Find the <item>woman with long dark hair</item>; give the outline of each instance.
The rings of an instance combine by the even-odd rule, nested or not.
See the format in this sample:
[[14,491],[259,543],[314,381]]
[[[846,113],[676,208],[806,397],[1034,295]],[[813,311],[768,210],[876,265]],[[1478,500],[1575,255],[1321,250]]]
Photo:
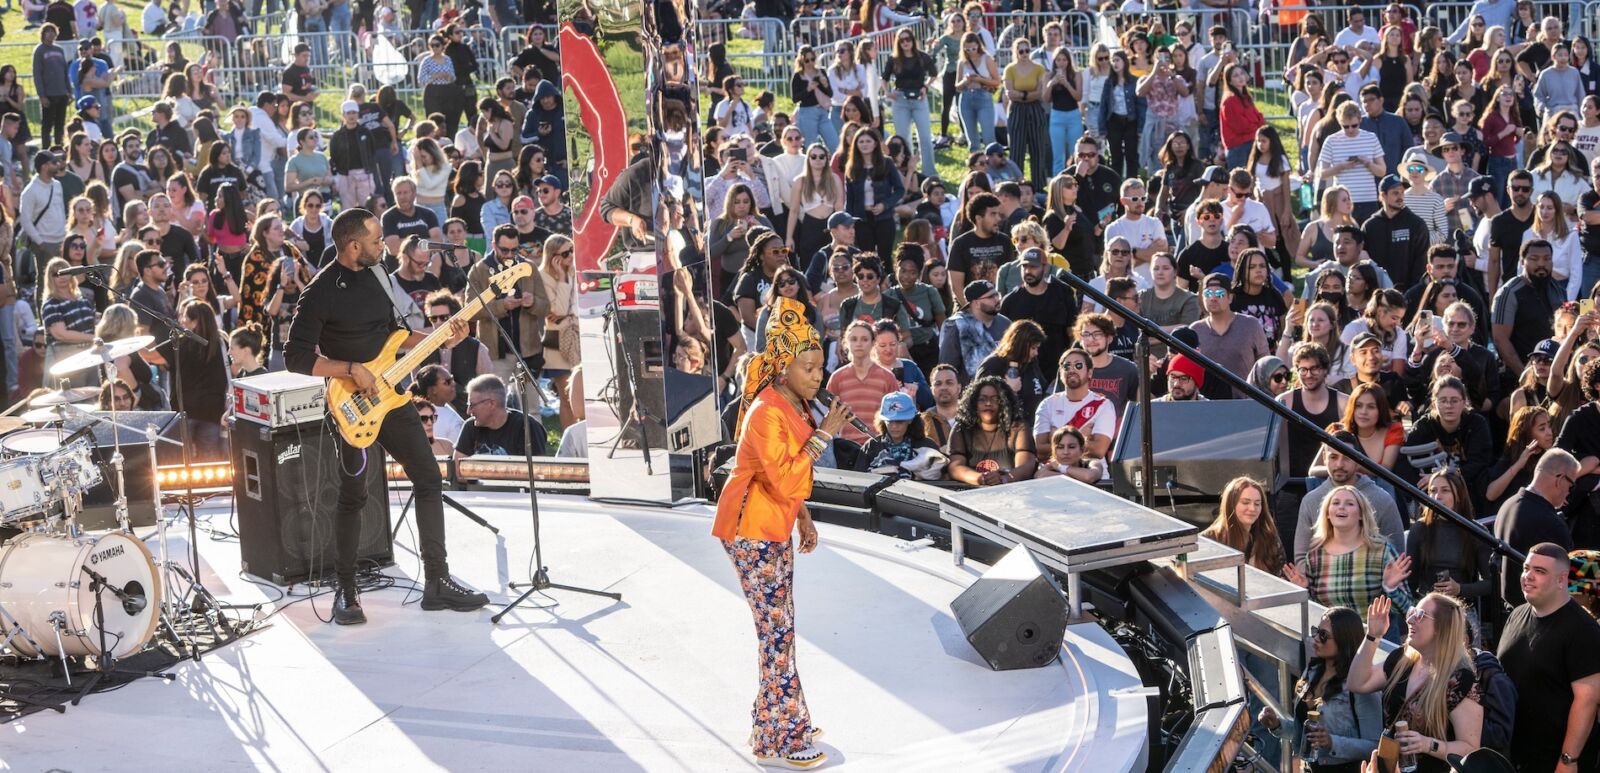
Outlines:
[[227,371],[224,336],[218,326],[216,312],[201,299],[189,299],[178,308],[178,319],[184,328],[198,335],[204,342],[195,343],[186,338],[171,339],[155,349],[162,363],[172,368],[172,406],[185,414],[189,432],[188,441],[198,461],[224,460],[227,452],[222,440],[222,419],[226,409],[229,383]]
[[452,194],[448,208],[449,218],[460,218],[467,226],[468,235],[474,238],[482,238],[489,232],[485,231],[481,219],[481,211],[486,202],[484,191],[484,181],[481,163],[474,161],[467,161],[460,164],[451,183]]
[[961,46],[962,53],[957,66],[956,87],[959,92],[958,106],[962,130],[969,150],[982,151],[995,138],[995,110],[994,93],[1002,85],[1001,77],[993,58],[984,51],[982,39],[974,32],[969,31],[962,37]]
[[719,298],[731,292],[738,274],[745,265],[750,254],[748,236],[754,228],[771,229],[771,223],[758,210],[751,187],[743,182],[731,185],[726,191],[722,213],[711,221],[708,239],[709,257],[717,263],[718,271],[714,287]]
[[514,150],[517,137],[512,116],[499,102],[492,98],[486,97],[478,103],[479,117],[479,139],[485,158],[485,174],[492,178],[495,173],[503,169],[510,170],[515,168]]
[[1226,150],[1226,163],[1229,168],[1246,167],[1258,131],[1267,124],[1249,92],[1250,72],[1241,64],[1230,64],[1224,72],[1223,92],[1219,106],[1219,123],[1221,139]]
[[1270,510],[1270,501],[1262,484],[1250,477],[1236,477],[1224,487],[1215,520],[1201,535],[1242,552],[1251,566],[1275,576],[1281,575],[1287,562],[1280,537]]
[[[1347,685],[1353,662],[1366,634],[1360,613],[1346,605],[1328,609],[1310,635],[1311,658],[1295,689],[1292,717],[1280,717],[1269,707],[1261,711],[1259,721],[1266,728],[1281,735],[1286,729],[1293,735],[1297,752],[1308,757],[1315,750],[1316,762],[1309,764],[1310,769],[1319,773],[1356,773],[1375,749],[1383,731],[1381,703],[1376,693],[1356,694]],[[1319,726],[1311,727],[1306,724],[1310,711],[1319,711]]]
[[211,144],[207,152],[209,162],[196,181],[196,188],[203,199],[214,207],[218,206],[218,191],[222,186],[230,184],[242,195],[246,184],[247,176],[243,169],[236,165],[232,149],[225,141],[220,140]]
[[259,324],[271,331],[271,326],[266,311],[269,294],[270,279],[274,271],[287,272],[292,266],[301,287],[312,279],[312,272],[295,246],[287,241],[284,221],[279,215],[268,215],[257,220],[253,227],[249,252],[243,262],[239,308],[241,322]]
[[1083,78],[1075,66],[1071,51],[1067,46],[1060,46],[1051,56],[1051,66],[1046,83],[1046,89],[1049,102],[1048,134],[1050,139],[1051,159],[1050,169],[1052,178],[1064,171],[1070,156],[1084,130],[1082,105],[1083,93]]
[[1279,237],[1275,249],[1282,257],[1277,263],[1289,267],[1291,257],[1299,254],[1301,232],[1294,208],[1298,192],[1291,183],[1292,162],[1285,149],[1277,129],[1269,124],[1261,127],[1257,132],[1250,149],[1246,167],[1255,179],[1257,196],[1269,212]]
[[929,106],[928,88],[935,76],[935,66],[932,58],[921,50],[916,37],[910,29],[901,29],[896,35],[894,51],[886,65],[885,74],[890,81],[890,87],[887,91],[895,133],[910,143],[914,129],[921,160],[921,175],[926,176],[937,176]]
[[1275,288],[1272,281],[1270,265],[1265,251],[1253,246],[1240,253],[1234,264],[1231,308],[1235,312],[1255,318],[1260,321],[1270,344],[1275,344],[1284,331],[1289,307],[1283,293]]
[[216,207],[207,216],[204,238],[221,257],[229,273],[242,283],[242,264],[249,240],[249,230],[245,208],[239,187],[231,182],[222,184],[217,190]]
[[[1478,642],[1480,612],[1476,606],[1481,599],[1497,598],[1487,546],[1469,534],[1457,522],[1427,506],[1422,506],[1417,519],[1411,524],[1406,541],[1406,550],[1412,561],[1411,585],[1418,596],[1432,591],[1466,601],[1469,624]],[[1424,477],[1418,486],[1441,505],[1469,520],[1475,518],[1472,498],[1466,481],[1459,472],[1446,468]]]
[[1040,367],[1039,352],[1045,340],[1043,329],[1031,320],[1021,319],[1012,323],[1006,330],[993,352],[981,362],[977,372],[979,376],[993,376],[1002,378],[1017,396],[1020,402],[1020,420],[1027,426],[1032,427],[1036,409],[1044,398],[1047,382]]
[[857,218],[856,244],[880,255],[892,255],[896,235],[894,208],[905,194],[904,182],[886,156],[880,136],[875,130],[866,129],[858,133],[850,146],[844,171],[845,187],[845,210]]
[[1510,173],[1520,167],[1517,153],[1519,141],[1527,135],[1527,131],[1522,124],[1517,95],[1511,83],[1504,83],[1494,90],[1491,103],[1479,121],[1479,128],[1488,151],[1485,169],[1485,174],[1493,180],[1493,188],[1503,208],[1509,204],[1509,195],[1506,188]]
[[456,84],[457,76],[454,61],[445,53],[446,43],[444,36],[436,33],[427,38],[428,51],[416,59],[416,81],[423,89],[423,109],[426,114],[440,113],[446,116],[445,135],[454,137],[461,112],[461,92]]
[[1014,391],[999,376],[984,376],[973,380],[962,395],[955,426],[951,431],[948,447],[950,459],[947,474],[950,479],[974,486],[990,486],[1031,478],[1036,470],[1037,460],[1031,428],[1022,421],[1020,404]]
[[1106,138],[1110,167],[1125,179],[1136,175],[1139,169],[1138,146],[1147,107],[1145,99],[1137,95],[1137,80],[1130,71],[1130,60],[1127,52],[1119,50],[1111,55],[1111,75],[1105,81],[1100,102],[1100,126]]
[[1153,212],[1162,222],[1174,224],[1175,230],[1181,233],[1184,229],[1182,221],[1188,209],[1199,197],[1204,187],[1200,180],[1205,166],[1197,156],[1192,137],[1185,130],[1171,132],[1160,145],[1154,159],[1161,167],[1151,178],[1149,195],[1154,196]]
[[[795,103],[794,124],[802,132],[802,142],[820,141],[831,154],[839,144],[839,129],[833,122],[831,115],[834,93],[829,77],[825,70],[817,66],[817,54],[810,45],[800,46],[797,53],[793,72],[790,79],[791,96]],[[712,44],[714,48],[722,44]]]
[[807,147],[802,171],[790,187],[790,198],[786,205],[791,215],[786,226],[785,242],[795,245],[797,260],[802,267],[808,267],[815,254],[831,240],[826,224],[832,213],[845,210],[844,188],[839,177],[831,168],[828,148],[820,142]]
[[[731,558],[754,619],[759,645],[760,680],[752,712],[751,747],[759,762],[797,767],[820,766],[826,756],[812,744],[819,731],[812,723],[796,668],[796,643],[793,583],[795,548],[806,554],[815,549],[818,535],[804,502],[811,492],[813,466],[852,416],[844,402],[836,399],[818,427],[809,408],[823,379],[823,343],[815,328],[806,323],[798,302],[783,302],[767,330],[766,347],[752,358],[746,373],[735,432],[737,448],[729,478],[720,495],[713,532]],[[791,539],[798,526],[798,547]]]

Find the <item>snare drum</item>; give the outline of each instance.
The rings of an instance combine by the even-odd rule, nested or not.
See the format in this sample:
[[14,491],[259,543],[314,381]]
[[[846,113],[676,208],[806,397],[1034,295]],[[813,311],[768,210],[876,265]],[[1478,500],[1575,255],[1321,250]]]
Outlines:
[[[118,659],[139,651],[152,637],[158,623],[162,591],[156,565],[143,542],[127,534],[114,532],[97,537],[68,538],[64,536],[38,533],[23,534],[0,547],[0,635],[12,628],[12,623],[20,624],[32,642],[19,635],[10,642],[15,652],[26,657],[67,655],[98,656],[105,652]],[[122,590],[129,600],[123,601],[108,590],[100,591],[105,645],[101,650],[101,627],[96,625],[95,598],[90,577],[85,567],[103,576],[109,586]]]
[[31,429],[12,432],[0,438],[0,458],[14,458],[22,456],[47,454],[60,449],[62,440],[67,433],[54,429]]
[[23,456],[0,461],[0,525],[16,527],[23,526],[49,512],[52,502],[41,468],[42,458],[37,456]]

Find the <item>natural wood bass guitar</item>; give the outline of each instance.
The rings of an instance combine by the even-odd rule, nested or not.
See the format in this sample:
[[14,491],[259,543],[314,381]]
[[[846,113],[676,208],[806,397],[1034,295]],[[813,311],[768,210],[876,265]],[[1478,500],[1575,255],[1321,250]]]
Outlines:
[[447,323],[439,325],[422,341],[402,357],[397,354],[411,333],[397,329],[389,338],[376,358],[361,364],[375,377],[377,393],[371,396],[359,394],[352,379],[337,377],[328,379],[326,401],[341,436],[353,447],[366,448],[375,442],[383,420],[387,413],[410,402],[410,395],[398,387],[451,337],[450,326],[456,320],[470,321],[493,299],[510,293],[520,279],[531,275],[534,269],[531,263],[519,262],[491,277],[487,289],[472,298]]

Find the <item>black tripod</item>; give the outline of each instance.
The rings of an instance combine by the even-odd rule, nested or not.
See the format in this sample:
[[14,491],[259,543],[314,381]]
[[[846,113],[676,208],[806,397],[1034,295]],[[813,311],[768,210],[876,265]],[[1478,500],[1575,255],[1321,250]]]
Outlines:
[[81,570],[90,577],[91,589],[95,599],[94,614],[98,637],[99,653],[96,657],[96,668],[77,695],[72,699],[71,704],[75,706],[98,685],[107,674],[118,673],[146,677],[156,677],[171,682],[176,676],[170,672],[129,670],[117,668],[115,659],[110,655],[107,647],[104,616],[103,594],[108,591],[117,597],[131,614],[142,610],[149,600],[143,595],[133,595],[108,583],[105,577],[87,566],[80,566]]
[[[554,583],[550,580],[548,568],[543,565],[542,552],[541,521],[534,475],[531,406],[523,404],[524,454],[527,467],[529,502],[534,534],[534,569],[529,583],[509,583],[512,589],[527,588],[524,592],[490,618],[494,625],[534,593],[549,589],[562,590],[610,598],[619,602],[622,594]],[[511,337],[499,320],[495,320],[493,325],[514,362],[511,387],[520,395],[537,388],[534,377],[520,353],[520,346]]]
[[648,475],[654,476],[652,454],[646,422],[659,422],[665,424],[664,420],[652,415],[640,397],[633,358],[622,333],[614,281],[611,289],[612,301],[606,312],[607,326],[613,329],[610,333],[622,357],[623,373],[628,396],[631,404],[606,457],[612,460],[631,426],[637,431]]

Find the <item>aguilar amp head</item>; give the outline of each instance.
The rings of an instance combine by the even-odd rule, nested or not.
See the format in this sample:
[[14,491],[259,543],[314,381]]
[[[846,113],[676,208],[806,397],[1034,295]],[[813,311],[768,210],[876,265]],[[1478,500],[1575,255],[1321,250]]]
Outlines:
[[[282,586],[334,572],[333,526],[341,472],[335,437],[324,421],[275,430],[245,421],[233,424],[234,495],[237,509],[243,571]],[[379,445],[368,448],[363,476],[369,499],[361,514],[359,564],[386,566],[393,563],[385,457]]]
[[116,450],[115,444],[120,442],[123,457],[124,487],[128,501],[130,524],[141,527],[154,526],[156,518],[153,500],[153,472],[150,467],[149,445],[143,428],[154,425],[159,436],[176,442],[157,441],[156,457],[159,466],[182,464],[182,435],[176,412],[165,411],[125,411],[117,413],[117,420],[124,427],[116,428],[109,424],[111,412],[94,412],[97,421],[91,422],[87,417],[75,417],[64,422],[67,432],[75,432],[86,424],[93,424],[90,437],[93,447],[93,457],[102,470],[102,482],[84,493],[83,510],[78,519],[78,525],[85,530],[111,529],[117,525],[115,510],[115,472],[111,463]]
[[[1152,402],[1152,431],[1155,491],[1165,501],[1169,493],[1177,499],[1219,496],[1229,481],[1238,476],[1249,476],[1265,483],[1273,493],[1281,489],[1288,473],[1286,422],[1270,410],[1250,400]],[[1139,403],[1133,402],[1121,422],[1112,456],[1113,492],[1120,496],[1135,497],[1141,489],[1143,472]]]
[[951,609],[963,633],[981,657],[995,670],[1041,667],[1054,661],[1060,652],[1065,632],[1067,612],[1066,600],[1053,576],[1040,565],[1024,546],[1018,545],[951,602]]

